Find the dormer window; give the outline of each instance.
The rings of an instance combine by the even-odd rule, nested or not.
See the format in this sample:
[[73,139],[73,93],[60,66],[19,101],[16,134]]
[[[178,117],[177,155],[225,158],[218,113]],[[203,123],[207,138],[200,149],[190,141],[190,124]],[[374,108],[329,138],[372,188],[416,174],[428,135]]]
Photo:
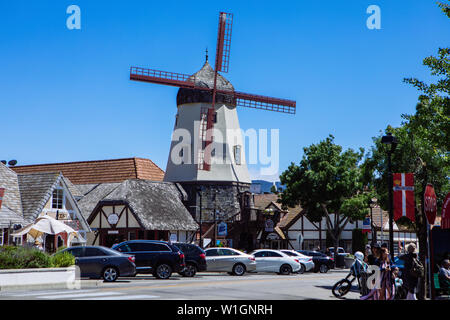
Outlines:
[[63,209],[64,207],[64,190],[61,188],[57,188],[53,190],[52,199],[52,208],[55,209]]

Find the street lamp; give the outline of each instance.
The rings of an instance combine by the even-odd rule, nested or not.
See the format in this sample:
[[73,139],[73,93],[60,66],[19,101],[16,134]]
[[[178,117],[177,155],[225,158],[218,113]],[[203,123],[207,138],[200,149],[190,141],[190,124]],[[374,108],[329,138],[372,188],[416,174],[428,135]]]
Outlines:
[[377,200],[376,198],[373,198],[369,199],[370,214],[371,224],[371,230],[372,244],[373,244],[377,241],[376,236],[376,231],[374,232],[373,214],[373,209],[375,205],[376,207],[377,202]]
[[199,245],[202,249],[203,248],[202,233],[202,193],[203,189],[202,187],[198,187],[197,190],[196,190],[199,197],[199,216],[200,234]]
[[393,184],[392,173],[391,156],[393,152],[394,152],[396,148],[398,143],[396,137],[391,134],[393,133],[388,132],[387,135],[382,137],[381,142],[382,143],[387,145],[391,145],[391,148],[387,151],[388,157],[388,186],[389,208],[389,238],[390,252],[392,259],[394,256],[394,251],[393,228]]

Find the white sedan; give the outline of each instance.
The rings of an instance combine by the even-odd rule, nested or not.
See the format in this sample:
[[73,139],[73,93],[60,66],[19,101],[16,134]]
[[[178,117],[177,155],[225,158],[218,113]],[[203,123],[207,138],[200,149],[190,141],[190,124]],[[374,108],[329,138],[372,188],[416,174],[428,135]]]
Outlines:
[[266,249],[260,249],[254,251],[250,254],[254,256],[256,261],[256,272],[274,272],[279,274],[286,275],[293,273],[299,272],[301,269],[301,265],[299,261],[278,250]]
[[292,250],[281,249],[280,251],[294,258],[299,260],[302,267],[299,273],[303,274],[302,273],[310,271],[314,269],[315,265],[313,261],[312,257],[304,255],[296,251]]

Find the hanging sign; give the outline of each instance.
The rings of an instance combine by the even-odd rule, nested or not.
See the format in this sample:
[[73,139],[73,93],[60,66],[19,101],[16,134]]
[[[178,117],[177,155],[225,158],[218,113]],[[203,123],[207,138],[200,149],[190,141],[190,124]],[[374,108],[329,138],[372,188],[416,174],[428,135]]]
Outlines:
[[267,219],[265,223],[265,231],[268,232],[273,232],[274,230],[274,224],[273,220],[269,219]]
[[394,220],[396,221],[403,217],[408,217],[411,221],[415,221],[415,211],[414,188],[414,173],[393,173],[393,187],[394,193],[393,197],[394,207]]
[[227,224],[226,222],[222,222],[218,224],[217,229],[218,227],[217,234],[219,236],[227,236]]
[[362,230],[363,233],[371,232],[371,221],[370,217],[366,217],[363,221],[363,225]]
[[443,203],[442,215],[441,216],[441,228],[444,229],[450,229],[450,192],[449,192],[446,197]]
[[437,201],[435,192],[433,187],[431,184],[427,184],[424,194],[424,207],[426,216],[429,224],[434,224],[435,218],[436,218],[437,208]]

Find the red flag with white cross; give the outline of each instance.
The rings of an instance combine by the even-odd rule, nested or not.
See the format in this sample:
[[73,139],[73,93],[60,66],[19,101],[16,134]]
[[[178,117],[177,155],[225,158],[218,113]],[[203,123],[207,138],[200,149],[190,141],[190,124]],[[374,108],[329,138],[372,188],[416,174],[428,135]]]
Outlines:
[[414,173],[393,173],[393,187],[394,193],[393,197],[394,203],[394,219],[395,221],[403,217],[408,217],[411,221],[415,221],[415,210],[414,187]]

